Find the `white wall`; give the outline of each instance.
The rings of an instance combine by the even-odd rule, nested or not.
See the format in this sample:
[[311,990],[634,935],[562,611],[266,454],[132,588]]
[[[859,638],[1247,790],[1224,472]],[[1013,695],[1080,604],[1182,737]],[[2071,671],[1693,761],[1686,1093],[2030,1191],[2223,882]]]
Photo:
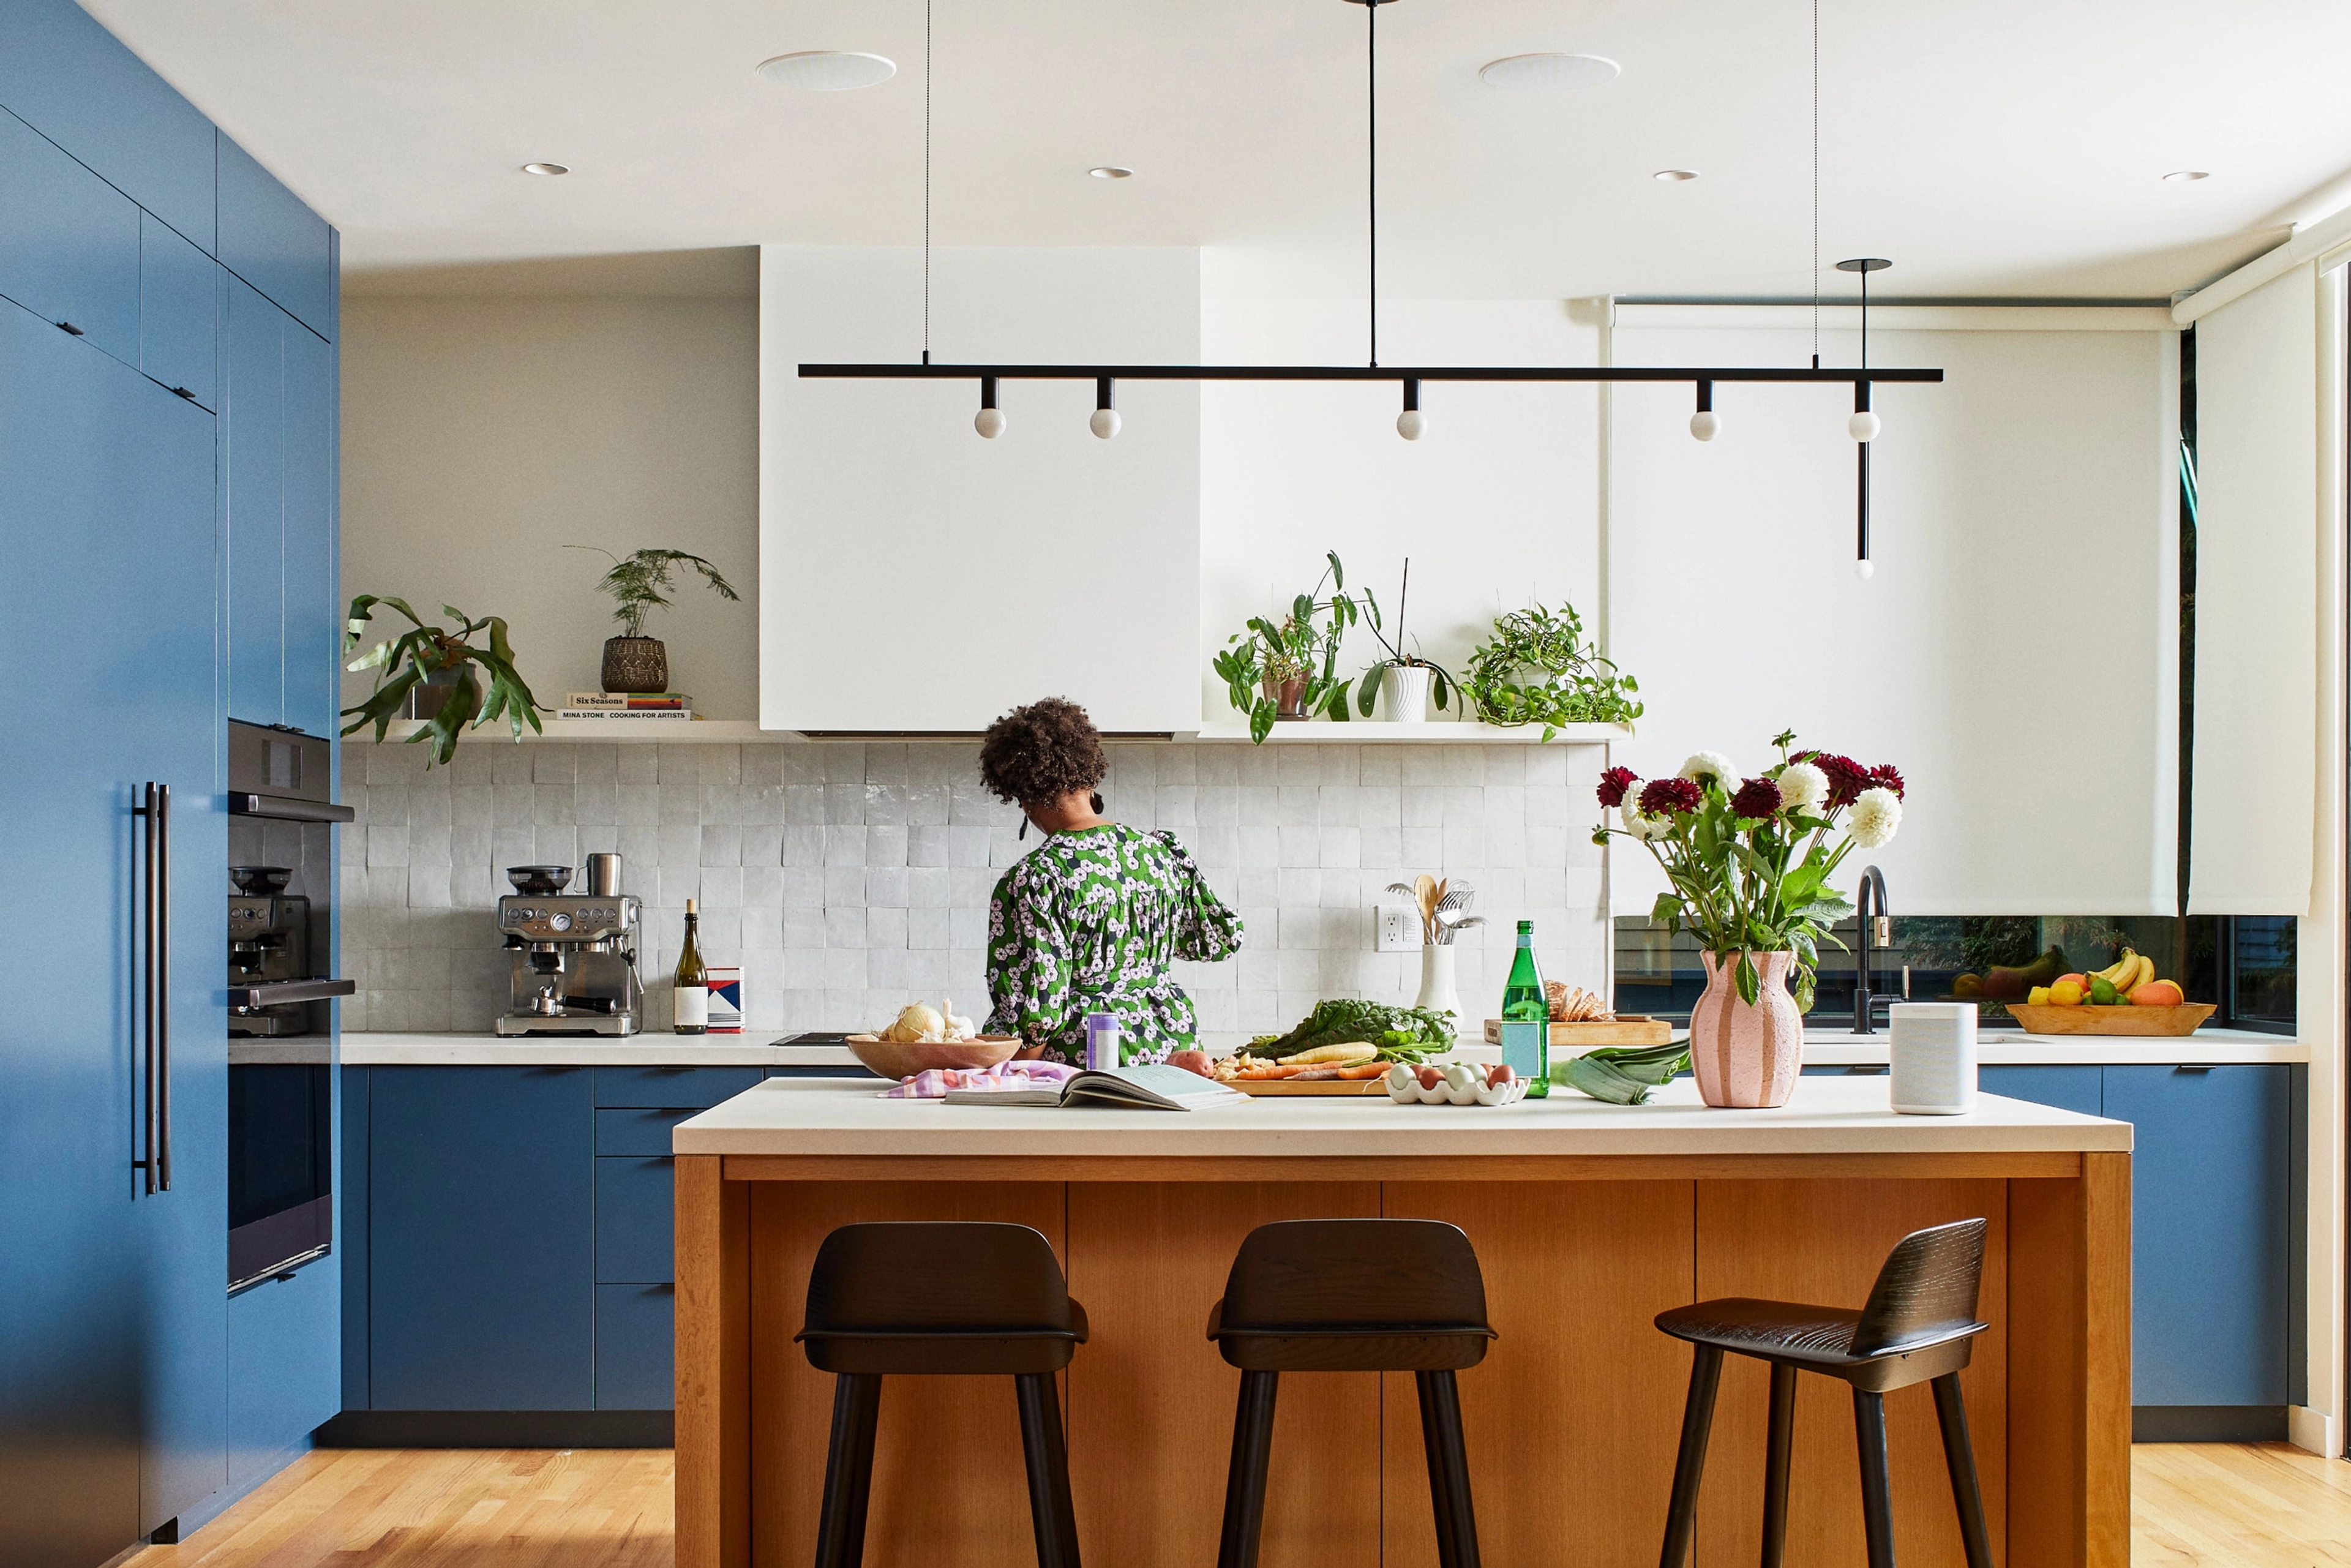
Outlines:
[[[740,605],[717,601],[698,580],[647,626],[667,643],[673,684],[712,717],[749,718],[757,713],[757,301],[747,298],[446,295],[347,295],[342,310],[342,566],[344,592],[402,596],[429,618],[444,603],[509,620],[519,668],[543,703],[599,685],[601,642],[618,629],[594,583],[610,563],[602,556],[559,547],[588,543],[622,554],[644,546],[675,548],[709,558],[744,596]],[[346,676],[345,702],[360,700],[368,677]]]
[[[1106,731],[1191,729],[1198,574],[1199,392],[1196,382],[1128,382],[1117,388],[1125,430],[1109,442],[1090,434],[1091,382],[1005,382],[1006,433],[993,442],[976,435],[977,382],[805,381],[795,373],[799,361],[916,361],[923,340],[922,253],[908,248],[762,249],[763,723],[774,729],[976,733],[1008,708],[1052,694],[1080,701]],[[940,250],[932,259],[935,362],[1196,362],[1200,350],[1198,251],[1196,249]]]
[[[1457,673],[1499,611],[1570,599],[1595,630],[1599,591],[1599,397],[1592,385],[1429,383],[1422,389],[1428,432],[1418,443],[1396,435],[1400,392],[1394,383],[1214,383],[1203,390],[1202,571],[1199,685],[1202,713],[1212,720],[1234,717],[1206,659],[1247,621],[1312,586],[1328,549],[1340,552],[1353,586],[1369,585],[1391,614],[1403,559],[1414,560],[1407,627],[1426,655]],[[1382,305],[1383,364],[1596,363],[1598,319],[1558,300],[1400,300]],[[1366,312],[1360,300],[1220,298],[1204,304],[1203,350],[1213,363],[1364,363]],[[1349,640],[1343,665],[1359,671],[1379,655],[1376,643],[1360,631]]]

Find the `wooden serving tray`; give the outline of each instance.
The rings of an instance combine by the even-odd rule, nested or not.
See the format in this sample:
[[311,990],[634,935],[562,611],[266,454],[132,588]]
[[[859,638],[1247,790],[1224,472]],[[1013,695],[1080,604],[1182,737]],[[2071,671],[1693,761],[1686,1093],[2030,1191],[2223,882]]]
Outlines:
[[2191,1033],[2217,1010],[2215,1004],[2188,1004],[2168,1007],[2144,1007],[2126,1004],[2105,1006],[2087,1004],[2066,1006],[2010,1002],[2004,1005],[2028,1033],[2056,1035],[2098,1036],[2179,1037]]
[[[1667,1021],[1643,1015],[1620,1014],[1613,1020],[1581,1022],[1552,1022],[1548,1042],[1554,1046],[1569,1046],[1659,1045],[1670,1042],[1673,1028]],[[1484,1043],[1500,1045],[1502,1019],[1487,1019],[1484,1025]]]
[[1353,1080],[1313,1080],[1301,1082],[1294,1080],[1230,1081],[1225,1085],[1254,1097],[1328,1096],[1357,1097],[1369,1093],[1385,1094],[1384,1073],[1372,1078]]

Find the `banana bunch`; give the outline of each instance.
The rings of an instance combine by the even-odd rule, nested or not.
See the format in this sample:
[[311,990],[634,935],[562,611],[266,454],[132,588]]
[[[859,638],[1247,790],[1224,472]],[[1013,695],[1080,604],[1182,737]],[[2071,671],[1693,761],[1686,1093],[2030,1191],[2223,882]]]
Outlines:
[[2104,980],[2119,996],[2127,996],[2140,985],[2155,979],[2155,966],[2152,960],[2126,947],[2120,959],[2107,968],[2095,973],[2091,977],[2093,992],[2098,980]]
[[2032,988],[2026,1004],[2113,1006],[2126,1003],[2140,1006],[2167,1007],[2184,1005],[2183,990],[2176,981],[2157,979],[2154,960],[2126,948],[2119,959],[2103,970],[2086,974],[2064,974],[2049,986]]

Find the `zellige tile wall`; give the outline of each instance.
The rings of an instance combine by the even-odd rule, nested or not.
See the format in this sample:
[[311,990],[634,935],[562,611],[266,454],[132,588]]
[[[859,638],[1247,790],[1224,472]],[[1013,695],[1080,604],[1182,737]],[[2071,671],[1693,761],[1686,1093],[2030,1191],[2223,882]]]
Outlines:
[[[421,746],[344,743],[345,798],[359,812],[342,855],[342,964],[360,987],[341,1013],[346,1030],[485,1031],[503,1004],[508,964],[492,919],[507,865],[549,862],[581,867],[588,852],[619,851],[625,890],[645,900],[649,1029],[667,1029],[668,988],[687,897],[699,898],[705,958],[743,967],[747,1030],[845,1029],[884,1024],[908,999],[948,998],[977,1020],[987,1011],[983,946],[988,897],[1001,873],[1038,841],[1018,839],[1019,814],[980,789],[975,744],[523,744],[471,737],[449,768],[425,770]],[[1373,905],[1420,871],[1473,883],[1488,927],[1462,934],[1456,960],[1465,1010],[1482,1018],[1498,999],[1519,917],[1533,919],[1545,975],[1602,988],[1607,940],[1602,852],[1588,839],[1603,747],[1559,746],[1123,744],[1111,746],[1106,812],[1130,825],[1174,830],[1248,925],[1247,946],[1232,962],[1178,967],[1209,1035],[1279,1030],[1329,995],[1410,1002],[1418,987],[1419,955],[1374,953]]]

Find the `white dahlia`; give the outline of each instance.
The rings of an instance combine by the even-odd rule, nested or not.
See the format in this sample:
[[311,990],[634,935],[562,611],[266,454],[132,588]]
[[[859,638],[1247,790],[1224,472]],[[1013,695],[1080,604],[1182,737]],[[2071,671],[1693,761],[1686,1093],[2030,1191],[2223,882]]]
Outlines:
[[1679,777],[1696,781],[1704,782],[1710,779],[1716,785],[1727,790],[1735,789],[1740,782],[1740,775],[1729,760],[1719,753],[1702,751],[1692,755],[1683,763],[1678,772]]
[[1777,778],[1785,810],[1813,811],[1825,800],[1828,790],[1827,778],[1823,770],[1808,762],[1797,762],[1783,768]]
[[1619,807],[1620,817],[1628,834],[1644,841],[1661,835],[1667,826],[1664,819],[1644,815],[1639,809],[1636,795],[1628,794]]
[[1855,801],[1847,821],[1848,830],[1854,841],[1864,849],[1875,850],[1891,841],[1897,831],[1902,817],[1901,800],[1890,790],[1883,788],[1872,788],[1862,792]]

